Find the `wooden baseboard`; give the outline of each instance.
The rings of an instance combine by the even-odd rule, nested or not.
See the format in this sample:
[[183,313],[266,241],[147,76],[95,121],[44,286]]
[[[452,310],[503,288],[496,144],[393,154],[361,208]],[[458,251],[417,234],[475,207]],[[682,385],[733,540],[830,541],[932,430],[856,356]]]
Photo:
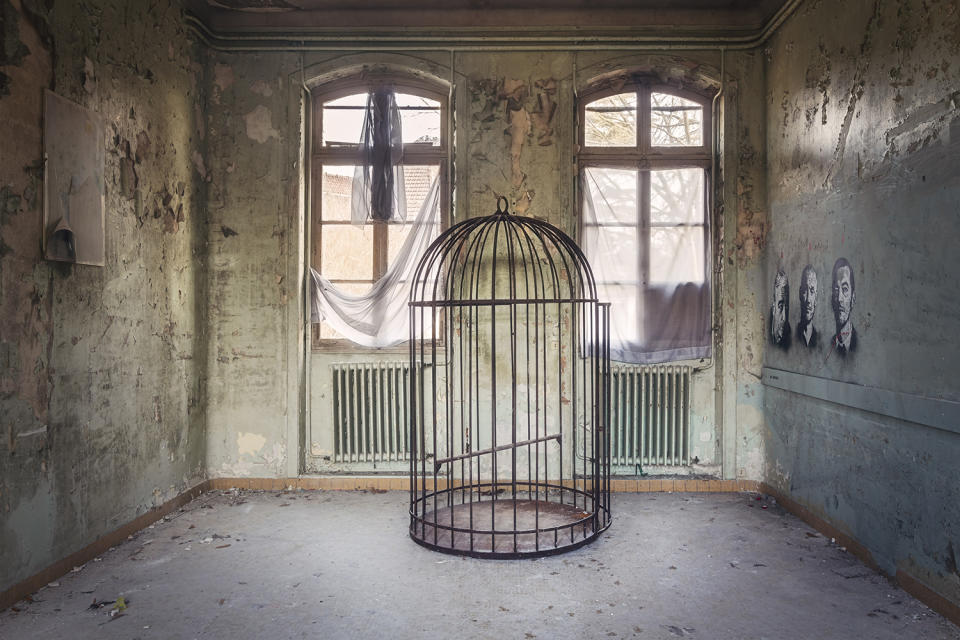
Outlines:
[[[409,481],[407,476],[319,476],[314,477],[280,478],[215,478],[210,480],[210,488],[220,490],[236,489],[276,491],[285,489],[326,490],[409,491]],[[614,477],[611,481],[611,491],[616,492],[728,492],[759,491],[760,483],[750,480],[695,479],[643,477],[638,478]]]
[[960,606],[936,592],[918,579],[902,569],[898,569],[895,578],[897,582],[903,589],[935,611],[956,625],[960,628]]
[[122,542],[130,535],[148,526],[194,499],[202,493],[210,489],[210,481],[206,480],[161,505],[143,514],[115,530],[103,536],[76,552],[59,561],[52,564],[36,574],[0,593],[0,612],[44,586],[69,572],[75,567],[86,563]]
[[833,538],[867,565],[882,575],[895,582],[911,595],[956,625],[960,627],[960,605],[939,594],[914,576],[901,569],[897,570],[894,576],[889,575],[878,566],[869,550],[857,540],[817,515],[807,508],[767,483],[760,483],[759,491],[775,497],[780,505],[789,512],[796,516],[824,535]]

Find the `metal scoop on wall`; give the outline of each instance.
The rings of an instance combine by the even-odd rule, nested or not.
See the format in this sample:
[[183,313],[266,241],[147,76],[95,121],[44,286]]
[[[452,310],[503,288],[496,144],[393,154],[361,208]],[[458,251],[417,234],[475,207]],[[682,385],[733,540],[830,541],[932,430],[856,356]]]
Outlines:
[[76,262],[76,256],[75,235],[70,225],[67,212],[65,216],[60,218],[47,239],[47,253],[49,259]]

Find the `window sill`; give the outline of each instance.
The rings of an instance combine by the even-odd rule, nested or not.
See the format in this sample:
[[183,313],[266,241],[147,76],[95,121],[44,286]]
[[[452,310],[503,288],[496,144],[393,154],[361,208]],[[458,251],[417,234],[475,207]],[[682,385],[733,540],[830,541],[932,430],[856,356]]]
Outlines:
[[[393,356],[408,356],[410,347],[409,341],[390,347],[367,347],[353,343],[348,340],[327,339],[311,345],[311,353],[316,354],[367,356],[376,356],[380,355]],[[436,345],[439,353],[443,347],[443,343],[437,341]]]
[[367,347],[353,343],[347,340],[324,340],[311,346],[311,352],[317,354],[340,354],[363,355],[375,355],[379,354],[392,355],[404,355],[409,354],[409,343],[405,342],[395,346],[378,348],[376,347]]

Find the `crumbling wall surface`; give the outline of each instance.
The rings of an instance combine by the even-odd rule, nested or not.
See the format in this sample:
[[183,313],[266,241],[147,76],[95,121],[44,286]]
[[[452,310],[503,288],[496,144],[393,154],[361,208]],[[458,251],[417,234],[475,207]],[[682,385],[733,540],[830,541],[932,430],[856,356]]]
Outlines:
[[722,356],[728,361],[722,383],[726,395],[723,411],[732,414],[732,419],[724,418],[724,437],[733,440],[725,450],[724,477],[761,479],[765,470],[764,449],[765,429],[762,409],[764,390],[760,383],[762,350],[757,347],[763,336],[763,321],[759,313],[764,268],[763,257],[769,220],[766,199],[765,105],[759,88],[764,84],[764,64],[756,50],[729,55],[728,72],[732,77],[725,87],[723,161],[719,163],[723,173],[718,177],[722,182],[724,226],[721,243],[722,312],[721,337],[727,343]]
[[[321,382],[332,362],[405,359],[405,352],[372,353],[362,349],[316,352],[309,357],[314,387],[305,433],[298,432],[297,377],[297,306],[302,273],[297,254],[302,237],[298,195],[301,79],[311,86],[355,72],[404,68],[445,81],[453,72],[456,86],[456,221],[494,211],[497,195],[507,196],[513,211],[545,219],[576,234],[574,91],[595,80],[616,84],[629,78],[628,69],[679,87],[716,92],[720,51],[663,55],[597,51],[577,54],[557,52],[458,52],[452,64],[448,53],[407,55],[348,52],[296,55],[273,53],[222,52],[209,56],[208,148],[204,168],[209,183],[210,301],[208,463],[211,474],[226,477],[285,477],[303,468],[297,458],[302,437],[309,452],[318,449],[319,430],[330,428],[333,409]],[[762,273],[761,246],[765,218],[763,93],[743,89],[763,85],[762,55],[727,53],[728,75],[732,80],[725,101],[732,105],[748,101],[723,121],[731,178],[723,182],[724,224],[723,269],[733,275],[720,304],[731,311],[722,321],[732,337],[717,346],[728,360],[729,430],[744,427],[731,438],[730,478],[738,471],[745,477],[760,478],[762,464],[762,417],[758,390],[760,350],[750,350],[752,335],[762,333],[762,320],[757,320],[756,275],[737,283],[738,270]],[[722,408],[711,392],[718,380],[717,370],[710,368],[696,375],[693,409],[695,456],[714,473],[721,460],[722,434],[717,415]],[[740,376],[738,368],[751,372],[752,378]]]
[[299,57],[295,55],[210,53],[207,63],[210,90],[207,106],[208,152],[201,165],[209,184],[209,224],[206,231],[210,254],[209,289],[210,338],[207,356],[209,379],[207,414],[208,465],[211,475],[225,477],[284,477],[297,474],[297,442],[288,442],[287,421],[299,422],[299,380],[288,376],[290,360],[301,348],[288,326],[289,314],[296,314],[299,300],[297,248],[302,239],[299,216],[301,122]]
[[466,158],[461,168],[459,186],[467,191],[466,211],[459,212],[461,216],[487,215],[495,212],[497,196],[507,196],[513,213],[538,217],[561,227],[574,235],[572,189],[555,188],[572,180],[572,120],[564,115],[572,111],[571,55],[557,54],[459,54],[457,65],[467,84],[468,104],[458,106],[458,113],[465,121],[465,137],[456,141],[458,145],[465,146]]
[[[773,345],[777,321],[767,324],[764,364],[771,369],[801,374],[795,378],[817,393],[778,388],[786,378],[774,372],[765,394],[768,480],[822,517],[861,540],[886,572],[906,571],[956,603],[960,603],[960,485],[957,480],[960,438],[955,419],[935,427],[915,409],[922,406],[947,416],[960,398],[957,376],[960,317],[960,256],[956,244],[960,234],[960,92],[960,7],[953,1],[875,1],[848,3],[808,2],[783,26],[768,46],[767,90],[770,229],[767,238],[764,319],[773,318],[775,276],[781,269],[789,284],[786,340]],[[817,275],[813,326],[818,330],[818,345],[808,347],[799,320],[807,264]],[[876,400],[859,410],[848,403],[856,394]],[[834,402],[814,398],[832,392]]]
[[[0,429],[0,592],[199,482],[204,477],[203,400],[203,358],[196,356],[204,341],[203,290],[204,254],[203,181],[190,156],[202,152],[202,130],[196,114],[202,103],[202,69],[196,62],[198,49],[183,29],[180,5],[163,0],[134,13],[120,0],[77,3],[1,0],[2,52],[0,59]],[[49,89],[98,113],[105,121],[106,264],[102,268],[41,260],[43,90]]]

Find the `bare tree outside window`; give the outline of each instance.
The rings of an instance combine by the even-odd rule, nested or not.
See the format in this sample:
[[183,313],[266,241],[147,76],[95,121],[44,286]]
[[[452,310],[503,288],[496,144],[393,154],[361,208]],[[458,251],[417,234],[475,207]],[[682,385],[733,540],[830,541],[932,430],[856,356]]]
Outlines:
[[[650,147],[700,147],[703,143],[703,105],[668,93],[650,92]],[[586,147],[633,147],[637,145],[638,111],[637,92],[617,94],[596,100],[585,106],[584,137]]]
[[586,145],[596,147],[632,147],[636,145],[637,139],[637,97],[635,92],[612,95],[595,101],[585,107],[584,134]]
[[703,117],[703,108],[700,104],[671,94],[652,92],[650,96],[651,110],[651,136],[652,146],[680,147],[699,146],[703,143],[702,121]]

